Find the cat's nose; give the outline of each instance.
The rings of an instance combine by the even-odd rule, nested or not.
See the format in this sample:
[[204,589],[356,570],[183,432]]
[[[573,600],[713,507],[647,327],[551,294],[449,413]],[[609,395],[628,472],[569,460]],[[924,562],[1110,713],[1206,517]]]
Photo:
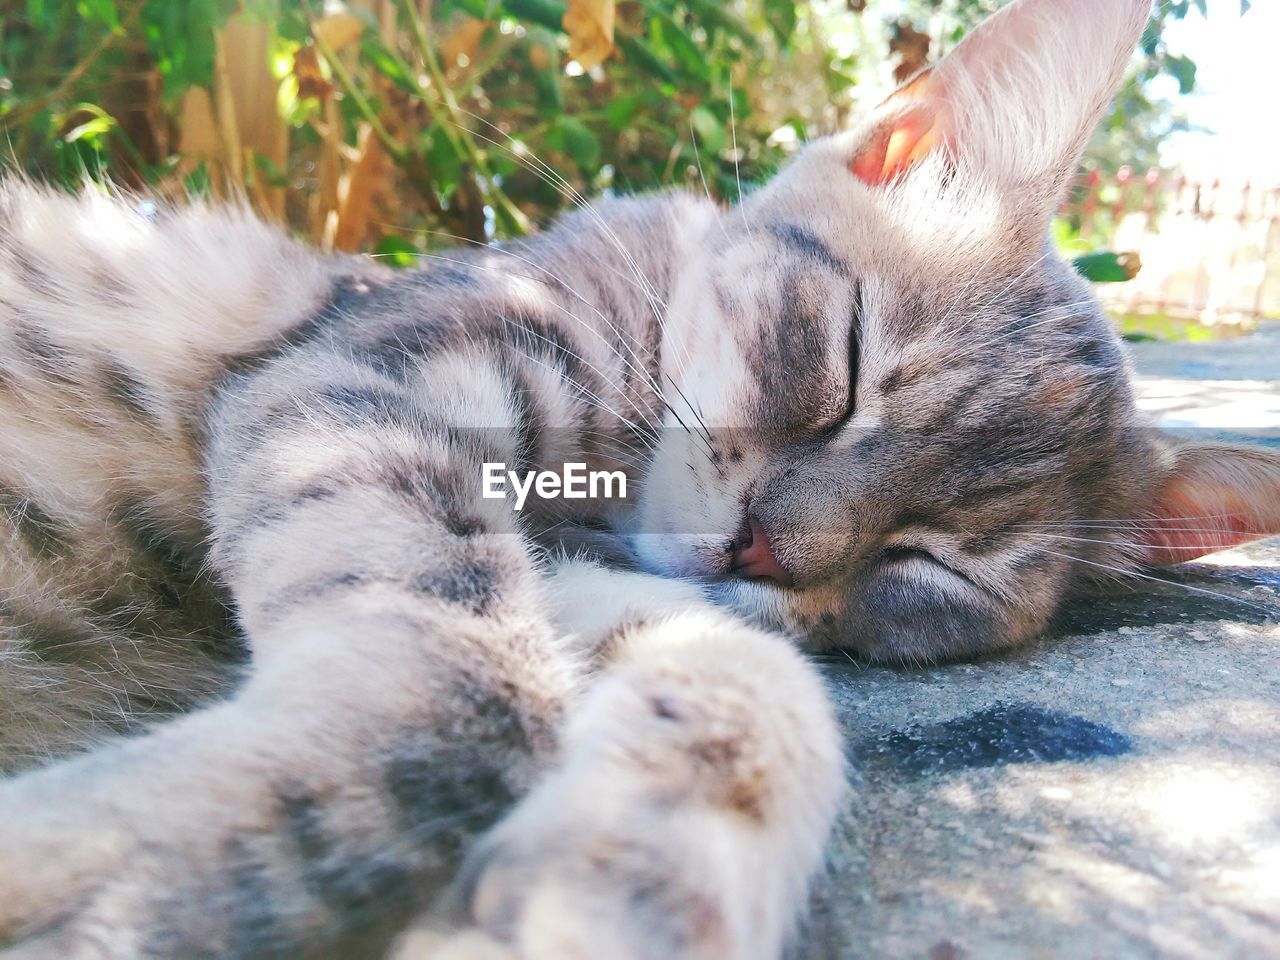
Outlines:
[[744,531],[735,544],[732,557],[734,574],[744,578],[756,580],[771,580],[783,586],[790,586],[793,582],[793,576],[777,559],[766,531],[755,517],[748,516]]

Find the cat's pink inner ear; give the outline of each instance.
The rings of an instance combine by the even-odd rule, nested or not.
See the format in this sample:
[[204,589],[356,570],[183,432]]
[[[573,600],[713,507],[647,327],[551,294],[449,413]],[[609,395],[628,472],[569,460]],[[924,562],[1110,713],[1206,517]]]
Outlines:
[[850,162],[850,169],[859,180],[870,186],[879,186],[891,183],[906,173],[914,164],[944,143],[946,134],[943,128],[944,104],[940,89],[940,83],[933,71],[926,71],[892,94],[879,109],[888,114],[887,119],[874,129]]
[[1280,455],[1265,450],[1214,444],[1178,448],[1175,469],[1158,493],[1153,511],[1138,524],[1137,540],[1144,549],[1143,560],[1150,565],[1168,565],[1183,562],[1267,536],[1280,535]]

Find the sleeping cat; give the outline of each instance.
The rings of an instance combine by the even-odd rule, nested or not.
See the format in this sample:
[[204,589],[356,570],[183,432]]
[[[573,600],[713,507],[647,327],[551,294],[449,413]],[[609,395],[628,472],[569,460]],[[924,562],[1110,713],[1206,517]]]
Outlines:
[[[849,132],[808,145],[778,177],[730,211],[684,193],[601,202],[524,243],[458,252],[417,272],[390,274],[363,260],[321,257],[236,209],[170,208],[7,184],[0,198],[0,756],[16,777],[0,786],[0,932],[13,958],[311,955],[469,958],[770,958],[782,952],[845,788],[839,738],[818,676],[795,646],[843,647],[875,662],[920,663],[1006,648],[1030,639],[1091,571],[1171,563],[1280,530],[1280,458],[1256,449],[1174,443],[1136,416],[1122,348],[1089,291],[1047,244],[1046,226],[1147,19],[1148,0],[1016,0]],[[627,497],[485,496],[491,464],[525,474],[579,464],[631,480]],[[114,735],[177,713],[142,736]]]

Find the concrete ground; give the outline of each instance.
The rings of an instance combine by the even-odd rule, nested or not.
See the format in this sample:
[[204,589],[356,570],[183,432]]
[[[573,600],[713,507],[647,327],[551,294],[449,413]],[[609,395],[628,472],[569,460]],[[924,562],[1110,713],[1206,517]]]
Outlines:
[[[794,956],[800,960],[827,958],[1280,958],[1280,538],[1162,573],[1169,580],[1070,608],[1053,636],[1023,653],[926,671],[873,670],[836,657],[824,665],[846,729],[856,784],[831,846],[828,870],[815,892],[813,914]],[[1280,446],[1280,323],[1247,338],[1205,345],[1140,344],[1133,347],[1146,408],[1170,428],[1206,436],[1234,436]]]

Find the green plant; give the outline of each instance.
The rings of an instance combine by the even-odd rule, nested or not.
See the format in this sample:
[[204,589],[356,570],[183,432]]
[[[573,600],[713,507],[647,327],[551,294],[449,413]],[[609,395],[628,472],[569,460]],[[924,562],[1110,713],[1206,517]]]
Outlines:
[[[795,144],[843,122],[857,89],[863,58],[908,57],[877,3],[816,0],[370,0],[170,0],[0,0],[0,116],[15,164],[31,173],[71,184],[95,179],[178,197],[191,192],[244,193],[263,214],[282,220],[322,245],[377,251],[396,264],[457,237],[477,242],[527,231],[587,195],[679,183],[729,201],[780,164]],[[987,0],[909,0],[904,15],[928,41],[914,53],[936,58],[993,4]],[[1202,3],[1160,4],[1133,87],[1140,94],[1155,71],[1173,72],[1189,87],[1195,66],[1169,56],[1159,41],[1167,18],[1185,16]],[[1123,99],[1115,126],[1128,129],[1163,106]]]

